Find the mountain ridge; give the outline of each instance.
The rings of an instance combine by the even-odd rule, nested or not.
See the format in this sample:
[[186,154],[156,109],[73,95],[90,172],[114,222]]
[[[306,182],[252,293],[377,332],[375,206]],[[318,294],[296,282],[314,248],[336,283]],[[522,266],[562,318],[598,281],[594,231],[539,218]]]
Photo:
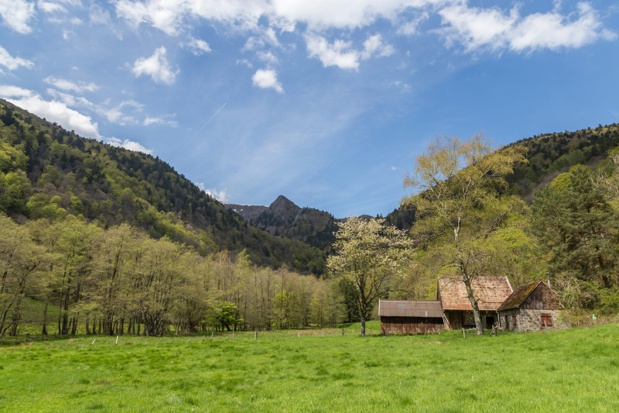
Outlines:
[[252,224],[272,234],[305,242],[322,250],[328,250],[335,239],[334,233],[337,229],[336,220],[331,213],[313,208],[305,207],[300,207],[283,195],[279,195],[269,206],[257,206],[233,204],[227,204],[226,206]]

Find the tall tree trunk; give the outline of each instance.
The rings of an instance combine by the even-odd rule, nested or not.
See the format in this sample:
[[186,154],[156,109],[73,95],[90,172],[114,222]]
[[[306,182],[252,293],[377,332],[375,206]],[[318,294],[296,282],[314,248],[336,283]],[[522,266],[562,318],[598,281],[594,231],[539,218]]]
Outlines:
[[467,292],[467,294],[473,310],[477,333],[479,335],[483,335],[483,326],[480,311],[474,293],[472,286],[471,278],[468,272],[465,260],[464,260],[460,246],[459,239],[459,234],[461,226],[461,221],[459,217],[457,224],[454,228],[454,241],[457,253],[457,261]]
[[467,295],[471,304],[473,311],[477,333],[479,335],[483,335],[484,329],[480,312],[478,304],[476,298],[475,298],[470,275],[468,273],[463,259],[459,256],[459,264],[463,280],[467,291]]
[[47,321],[48,305],[48,301],[46,300],[44,308],[43,318],[41,334],[43,335],[41,336],[46,336],[48,335],[47,328]]

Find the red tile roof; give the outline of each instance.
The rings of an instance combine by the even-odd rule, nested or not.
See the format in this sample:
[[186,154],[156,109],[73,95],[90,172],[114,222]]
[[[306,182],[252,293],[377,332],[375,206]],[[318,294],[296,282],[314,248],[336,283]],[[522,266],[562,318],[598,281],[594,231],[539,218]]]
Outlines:
[[[512,293],[512,288],[506,276],[481,276],[472,279],[471,284],[474,294],[477,300],[479,309],[483,311],[496,311]],[[438,295],[442,305],[443,310],[455,310],[472,311],[472,307],[462,277],[447,276],[439,278],[438,283]]]

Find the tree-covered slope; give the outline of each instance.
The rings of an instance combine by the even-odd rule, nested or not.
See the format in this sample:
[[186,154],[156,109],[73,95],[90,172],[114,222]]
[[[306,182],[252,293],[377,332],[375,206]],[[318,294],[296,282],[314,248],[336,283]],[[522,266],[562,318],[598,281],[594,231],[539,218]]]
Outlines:
[[[519,145],[526,148],[526,162],[516,165],[512,174],[506,178],[510,185],[509,192],[518,195],[530,203],[536,191],[548,185],[559,173],[567,171],[573,166],[579,164],[593,165],[607,158],[609,150],[619,146],[619,123],[605,126],[600,125],[596,128],[589,128],[573,132],[563,132],[543,134],[515,142],[508,146]],[[415,221],[415,206],[407,205],[396,209],[385,218],[388,223],[402,229],[410,229]]]
[[517,166],[513,175],[508,178],[511,185],[512,192],[518,194],[530,202],[535,191],[545,186],[558,174],[566,171],[573,166],[579,164],[585,164],[592,165],[606,158],[609,151],[619,145],[619,123],[606,126],[599,126],[595,128],[589,128],[573,132],[549,133],[522,140],[511,144],[524,146],[527,150],[526,157],[528,162]]
[[144,229],[155,239],[165,235],[172,239],[192,246],[202,253],[224,250],[235,251],[247,250],[253,262],[274,267],[285,265],[302,272],[322,273],[324,266],[324,253],[302,242],[276,237],[249,224],[222,204],[205,193],[166,163],[156,157],[115,147],[90,139],[86,139],[35,116],[5,101],[0,99],[0,211],[9,214],[18,222],[39,218],[57,219],[67,214],[80,215],[105,227],[125,223]]

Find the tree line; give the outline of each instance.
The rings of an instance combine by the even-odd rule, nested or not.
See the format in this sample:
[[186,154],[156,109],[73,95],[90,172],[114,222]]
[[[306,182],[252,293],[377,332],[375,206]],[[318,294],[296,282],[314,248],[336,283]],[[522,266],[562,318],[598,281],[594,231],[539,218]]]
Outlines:
[[252,265],[247,253],[219,252],[203,256],[191,248],[165,237],[153,239],[145,231],[123,224],[105,229],[72,215],[53,221],[47,219],[31,220],[20,226],[5,214],[0,215],[0,337],[19,334],[21,327],[36,328],[36,332],[42,334],[74,335],[79,333],[115,335],[128,334],[159,336],[171,331],[193,333],[209,329],[232,330],[268,330],[274,328],[297,328],[311,325],[332,326],[346,318],[346,308],[339,284],[310,276],[303,276],[284,268],[276,270]]

